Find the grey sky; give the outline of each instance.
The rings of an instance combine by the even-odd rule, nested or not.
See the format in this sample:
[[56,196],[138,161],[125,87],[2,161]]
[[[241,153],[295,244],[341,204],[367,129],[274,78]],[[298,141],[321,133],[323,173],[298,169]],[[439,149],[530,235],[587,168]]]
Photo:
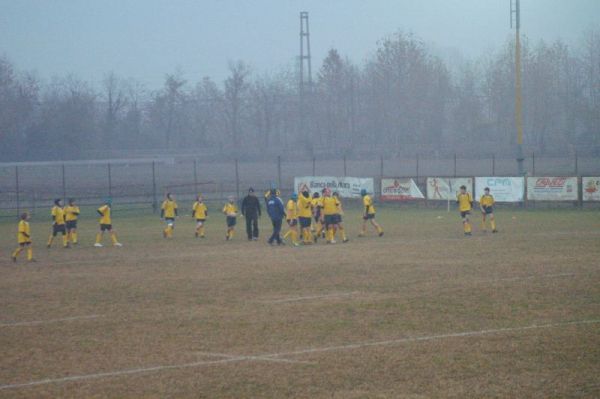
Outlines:
[[[194,82],[207,75],[221,82],[227,74],[227,61],[240,59],[249,63],[255,72],[271,72],[292,64],[298,53],[299,11],[309,11],[313,57],[313,70],[317,69],[327,50],[332,46],[359,63],[375,50],[377,40],[400,29],[412,32],[445,53],[457,51],[469,58],[500,46],[510,34],[508,13],[509,0],[231,0],[94,0],[0,0],[0,53],[9,57],[19,69],[35,71],[41,77],[61,76],[71,73],[96,84],[106,72],[113,71],[122,76],[135,78],[152,89],[161,86],[165,74],[180,68],[185,78]],[[542,38],[551,41],[559,37],[568,43],[576,42],[584,30],[598,24],[600,17],[600,0],[521,0],[523,32],[535,41]]]

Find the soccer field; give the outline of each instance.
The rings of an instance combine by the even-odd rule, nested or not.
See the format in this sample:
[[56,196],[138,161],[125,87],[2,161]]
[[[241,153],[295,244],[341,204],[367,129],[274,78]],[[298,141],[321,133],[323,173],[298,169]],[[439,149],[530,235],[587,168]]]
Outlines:
[[92,248],[97,219],[85,218],[80,223],[80,246],[70,249],[44,248],[50,223],[33,222],[34,256],[39,261],[29,265],[22,256],[16,265],[9,260],[15,245],[16,223],[0,223],[0,397],[136,397],[353,398],[444,397],[600,397],[600,214],[597,210],[499,210],[497,214],[499,233],[483,235],[475,216],[473,237],[464,237],[457,212],[382,207],[377,217],[387,233],[358,239],[360,216],[356,211],[347,212],[345,220],[351,240],[348,244],[270,247],[264,241],[271,231],[263,215],[260,242],[246,242],[241,218],[234,241],[226,242],[223,216],[213,213],[207,224],[207,239],[193,238],[194,221],[187,215],[178,219],[174,240],[162,239],[163,224],[157,216],[115,217],[114,224],[124,248]]

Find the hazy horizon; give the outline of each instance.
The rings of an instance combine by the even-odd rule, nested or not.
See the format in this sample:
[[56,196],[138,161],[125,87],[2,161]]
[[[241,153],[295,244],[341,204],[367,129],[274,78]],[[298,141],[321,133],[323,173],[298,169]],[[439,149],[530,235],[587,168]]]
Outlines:
[[[0,16],[0,53],[10,59],[19,70],[31,71],[43,79],[72,74],[97,86],[105,74],[112,71],[125,78],[134,78],[152,90],[162,86],[165,74],[180,70],[184,78],[192,82],[208,76],[220,82],[228,75],[228,60],[243,60],[251,66],[254,73],[271,73],[294,64],[299,50],[299,11],[309,11],[313,62],[313,70],[317,71],[329,48],[334,47],[354,62],[360,63],[376,50],[377,41],[399,30],[413,33],[446,58],[473,58],[500,47],[513,34],[509,25],[509,0],[470,0],[458,1],[432,0],[420,2],[404,1],[294,1],[284,2],[275,0],[239,1],[120,1],[88,2],[66,1],[41,2],[33,0],[14,1],[0,0],[3,12]],[[540,40],[553,41],[559,38],[571,45],[589,28],[597,24],[595,19],[600,13],[600,1],[584,0],[565,2],[554,0],[522,0],[522,32],[534,43]]]

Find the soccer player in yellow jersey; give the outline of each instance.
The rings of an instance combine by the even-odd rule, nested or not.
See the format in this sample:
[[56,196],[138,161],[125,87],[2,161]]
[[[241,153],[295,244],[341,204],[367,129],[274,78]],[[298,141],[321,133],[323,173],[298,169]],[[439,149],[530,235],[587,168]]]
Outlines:
[[198,195],[196,201],[193,205],[192,210],[192,215],[196,220],[195,238],[205,238],[204,224],[208,216],[208,212],[207,207],[203,201],[202,196]]
[[61,198],[54,201],[54,206],[51,211],[52,218],[53,222],[52,227],[52,232],[49,238],[47,243],[47,247],[50,248],[54,239],[58,233],[62,234],[63,247],[67,249],[69,245],[65,223],[65,214]]
[[489,215],[489,218],[492,230],[492,233],[497,233],[496,225],[495,220],[493,209],[495,202],[494,197],[490,193],[489,187],[485,187],[484,192],[479,201],[482,214],[482,228],[483,232],[486,232],[486,219]]
[[166,197],[161,206],[161,218],[165,218],[164,219],[166,223],[166,227],[163,231],[163,238],[172,238],[175,223],[175,219],[178,214],[178,207],[173,195],[167,192]]
[[123,245],[118,242],[115,231],[112,226],[111,209],[112,203],[112,199],[106,199],[104,205],[100,207],[97,211],[100,216],[100,232],[96,236],[96,241],[94,245],[96,247],[101,247],[103,246],[101,242],[104,235],[105,231],[109,232],[112,242],[114,246],[120,247]]
[[292,245],[297,246],[299,245],[297,240],[298,236],[298,210],[297,203],[298,197],[296,193],[293,193],[291,197],[288,201],[286,205],[286,219],[288,226],[288,230],[284,236],[284,240],[291,235]]
[[80,213],[80,208],[75,204],[75,199],[71,198],[68,201],[68,205],[64,209],[66,225],[67,233],[67,239],[75,245],[78,244],[77,227],[77,223],[78,217]]
[[[323,220],[322,210],[323,204],[323,199],[319,193],[315,192],[312,197],[311,203],[314,221],[314,223],[311,227],[311,231],[314,235],[314,242],[316,243],[318,238],[322,235],[325,236],[325,230]],[[322,191],[323,195],[327,189],[323,189]]]
[[463,223],[464,233],[467,236],[471,236],[472,232],[471,223],[470,225],[469,217],[473,204],[473,200],[471,194],[466,191],[466,186],[462,185],[458,194],[457,195],[457,202],[462,220]]
[[326,189],[323,193],[322,202],[322,206],[323,220],[325,225],[326,233],[326,237],[327,243],[334,244],[336,243],[335,239],[337,219],[336,217],[338,210],[338,203],[337,199],[332,196],[330,189]]
[[363,221],[361,233],[358,235],[362,237],[366,234],[366,228],[367,220],[375,228],[379,236],[383,236],[384,232],[382,227],[375,221],[375,217],[376,211],[371,196],[369,196],[366,190],[362,189],[360,193],[363,199]]
[[234,236],[234,229],[236,224],[236,220],[238,212],[237,206],[235,204],[235,200],[233,196],[229,196],[228,199],[228,203],[224,206],[222,211],[226,216],[227,231],[226,232],[226,240],[231,240]]
[[19,255],[25,248],[27,252],[27,260],[31,262],[36,260],[33,259],[32,242],[30,228],[30,226],[28,222],[29,218],[29,213],[24,213],[20,215],[20,220],[18,224],[18,232],[17,236],[18,246],[12,254],[12,259],[15,263]]
[[312,211],[312,205],[310,196],[309,191],[305,190],[298,196],[297,204],[297,208],[298,222],[300,226],[302,236],[302,240],[303,244],[307,245],[312,244],[313,241],[311,229],[311,220],[313,216]]
[[336,222],[336,228],[340,233],[341,234],[343,243],[347,243],[349,240],[347,237],[343,224],[342,216],[343,214],[343,209],[342,204],[339,193],[337,192],[333,192],[333,197],[336,199],[337,203],[337,212],[335,216]]

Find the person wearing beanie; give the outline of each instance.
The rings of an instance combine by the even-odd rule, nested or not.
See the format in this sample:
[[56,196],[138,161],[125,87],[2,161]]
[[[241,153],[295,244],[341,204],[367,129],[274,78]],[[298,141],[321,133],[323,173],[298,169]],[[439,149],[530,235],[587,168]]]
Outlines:
[[241,214],[245,217],[246,223],[246,228],[247,236],[248,240],[258,240],[259,234],[258,219],[261,215],[261,207],[259,199],[256,196],[253,188],[250,188],[246,197],[242,200],[241,209]]

